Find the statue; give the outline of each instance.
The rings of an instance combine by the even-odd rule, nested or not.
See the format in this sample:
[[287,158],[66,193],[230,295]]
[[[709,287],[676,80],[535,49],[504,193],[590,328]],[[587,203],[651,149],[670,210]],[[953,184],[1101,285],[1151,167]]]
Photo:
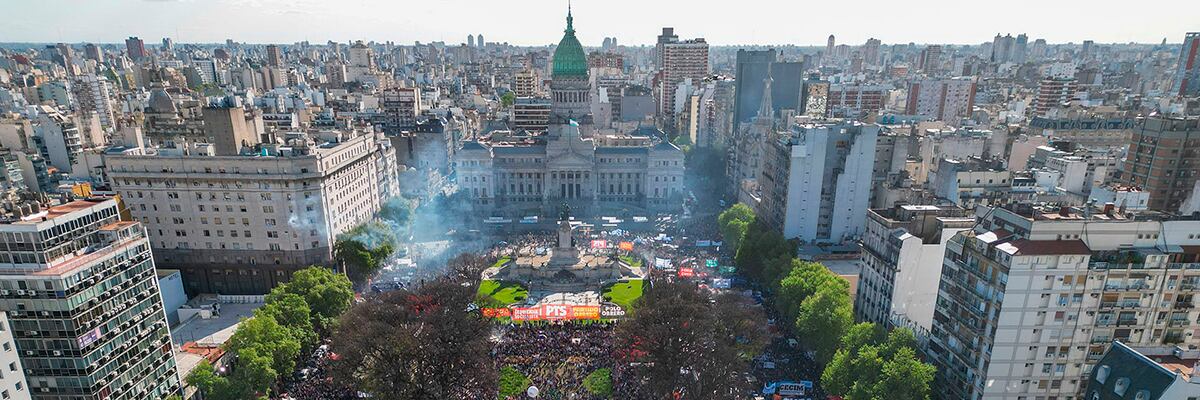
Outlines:
[[562,202],[559,207],[559,221],[568,221],[570,216],[570,206],[566,202]]

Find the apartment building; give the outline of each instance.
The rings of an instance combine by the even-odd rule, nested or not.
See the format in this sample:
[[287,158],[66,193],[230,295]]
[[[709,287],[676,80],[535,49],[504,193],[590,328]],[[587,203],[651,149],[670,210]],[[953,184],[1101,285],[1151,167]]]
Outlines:
[[[36,203],[18,205],[0,223],[0,309],[8,314],[3,335],[11,334],[14,344],[0,340],[3,375],[24,373],[26,384],[0,387],[0,395],[16,395],[22,385],[32,399],[57,400],[129,400],[164,399],[179,392],[180,385],[153,259],[144,227],[138,222],[119,220],[118,202],[111,199],[88,199],[45,208]],[[14,363],[7,355],[15,351],[22,371],[13,372]]]
[[1200,145],[1200,118],[1195,117],[1183,118],[1168,118],[1157,117],[1146,119],[1134,128],[1122,171],[1121,183],[1141,187],[1150,193],[1149,209],[1163,211],[1177,211],[1191,192],[1200,176],[1200,153],[1197,149]]
[[922,336],[931,329],[935,304],[946,242],[958,232],[972,227],[974,219],[967,211],[952,204],[938,205],[902,205],[885,209],[872,209],[868,211],[865,231],[860,244],[862,249],[860,262],[862,266],[854,303],[856,320],[871,322],[884,326],[909,327]]
[[918,115],[936,120],[954,123],[970,115],[974,107],[976,83],[973,77],[958,77],[947,79],[929,79],[911,82],[908,87],[908,95],[906,104],[905,115]]
[[385,200],[399,193],[395,152],[380,132],[354,131],[291,132],[284,135],[286,145],[259,145],[259,152],[235,156],[216,156],[210,144],[197,144],[184,155],[183,149],[147,149],[147,155],[106,154],[105,161],[114,190],[121,195],[135,219],[145,223],[159,266],[181,270],[188,293],[262,294],[289,278],[294,270],[315,264],[328,265],[336,236],[370,219]]
[[377,126],[385,133],[394,135],[406,130],[415,130],[419,117],[422,112],[421,101],[421,90],[417,88],[393,88],[383,92],[380,99],[381,113]]
[[869,207],[876,144],[880,131],[879,125],[855,123],[815,123],[794,126],[792,131],[767,140],[762,151],[762,167],[757,181],[762,196],[757,205],[757,214],[787,238],[795,238],[812,243],[840,243],[857,238],[862,232],[866,217],[863,211]]
[[658,81],[659,107],[659,117],[670,130],[674,130],[676,92],[681,84],[689,79],[695,84],[700,83],[709,72],[709,45],[702,37],[688,40],[671,42],[662,45],[662,67]]
[[1157,213],[1129,214],[1110,204],[1095,209],[1023,204],[976,208],[977,226],[952,237],[947,243],[927,357],[939,370],[934,387],[940,399],[1080,399],[1092,367],[1114,340],[1140,346],[1167,344],[1195,345],[1200,339],[1192,337],[1198,314],[1195,310],[1196,287],[1200,284],[1200,220]]
[[[16,350],[0,352],[0,398],[19,400],[27,400],[31,398],[21,362]],[[7,313],[0,310],[0,348],[15,349],[15,344]]]

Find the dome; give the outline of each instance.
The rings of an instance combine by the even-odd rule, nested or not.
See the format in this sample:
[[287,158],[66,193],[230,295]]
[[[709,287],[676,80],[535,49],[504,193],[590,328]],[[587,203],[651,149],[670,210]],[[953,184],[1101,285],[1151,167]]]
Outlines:
[[158,113],[176,113],[178,111],[173,101],[168,93],[163,88],[159,87],[152,90],[148,99],[148,104],[147,108]]
[[573,28],[573,18],[569,10],[567,18],[567,27],[564,35],[554,52],[553,61],[552,78],[567,77],[573,77],[586,78],[588,75],[588,65],[586,55],[582,46],[575,36],[575,32]]

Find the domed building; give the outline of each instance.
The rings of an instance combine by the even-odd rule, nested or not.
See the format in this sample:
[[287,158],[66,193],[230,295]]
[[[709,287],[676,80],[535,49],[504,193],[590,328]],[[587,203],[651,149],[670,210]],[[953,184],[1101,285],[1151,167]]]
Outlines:
[[684,154],[679,148],[663,140],[664,134],[657,129],[649,128],[623,134],[596,135],[593,131],[591,109],[592,103],[587,54],[575,34],[572,15],[568,9],[566,30],[553,55],[550,89],[551,105],[549,123],[545,134],[517,138],[497,133],[466,143],[454,154],[458,189],[468,195],[479,213],[489,217],[502,215],[517,217],[551,215],[565,204],[579,216],[647,215],[678,210],[682,207],[683,192]]
[[591,84],[590,84],[587,57],[582,45],[576,37],[571,13],[568,9],[567,25],[563,36],[555,50],[552,63],[552,79],[550,84],[551,94],[551,124],[566,124],[573,120],[582,124],[590,123]]

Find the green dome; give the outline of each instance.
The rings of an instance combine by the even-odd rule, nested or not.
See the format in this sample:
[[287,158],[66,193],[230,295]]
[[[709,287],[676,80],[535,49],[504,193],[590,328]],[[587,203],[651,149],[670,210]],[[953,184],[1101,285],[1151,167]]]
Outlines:
[[573,28],[573,18],[568,11],[566,30],[554,53],[553,62],[552,77],[577,77],[586,78],[588,75],[588,65],[586,55],[582,46],[575,36],[575,32]]

